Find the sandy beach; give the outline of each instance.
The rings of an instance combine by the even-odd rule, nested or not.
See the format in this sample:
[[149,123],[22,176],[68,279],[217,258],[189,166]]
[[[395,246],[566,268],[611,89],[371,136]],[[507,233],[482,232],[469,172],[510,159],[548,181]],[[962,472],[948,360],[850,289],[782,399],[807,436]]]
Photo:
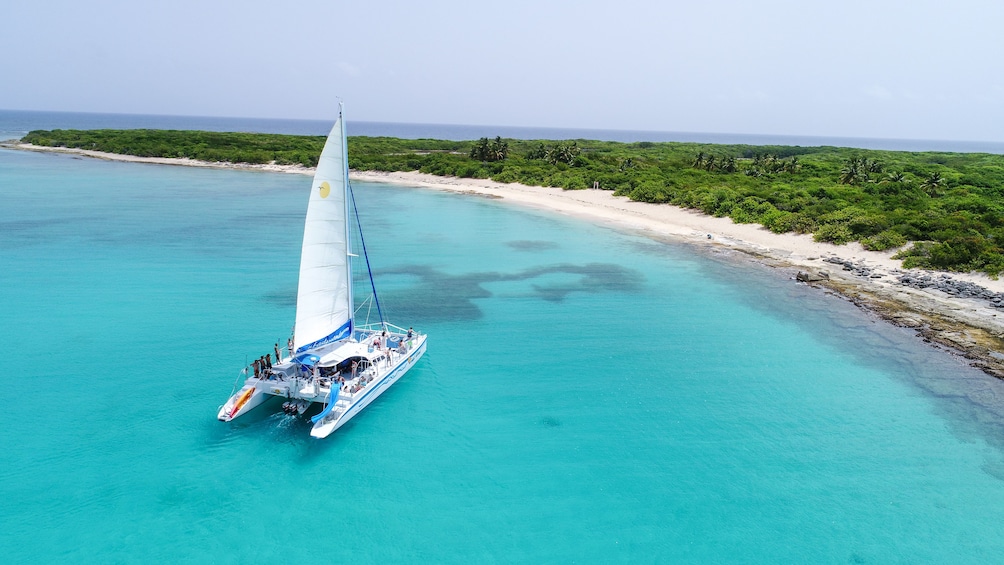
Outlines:
[[[731,252],[780,270],[798,284],[811,284],[825,291],[835,292],[892,323],[916,329],[920,338],[964,356],[987,373],[1004,379],[1004,294],[993,298],[993,294],[1004,293],[1004,282],[981,274],[945,273],[902,269],[900,262],[891,258],[893,252],[869,252],[856,243],[841,246],[815,242],[810,235],[776,234],[755,224],[734,224],[730,218],[717,218],[670,205],[635,202],[603,190],[576,190],[497,183],[491,180],[441,177],[414,172],[394,172],[352,171],[349,177],[357,181],[391,183],[499,199],[512,204],[569,215],[662,240],[681,241],[715,251]],[[21,150],[52,151],[118,161],[305,174],[312,174],[314,169],[298,166],[211,163],[186,159],[147,158],[74,149],[42,147],[11,143],[1,146]],[[985,289],[981,297],[972,297],[974,285]],[[996,297],[1001,308],[994,307]]]

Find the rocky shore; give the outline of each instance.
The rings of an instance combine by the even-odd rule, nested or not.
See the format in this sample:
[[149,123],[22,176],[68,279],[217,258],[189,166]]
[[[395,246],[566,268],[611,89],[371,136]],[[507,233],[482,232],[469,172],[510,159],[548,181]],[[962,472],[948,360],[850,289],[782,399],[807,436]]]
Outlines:
[[830,270],[798,271],[796,280],[836,292],[858,306],[874,313],[889,323],[913,329],[925,342],[966,358],[971,365],[997,378],[1004,379],[1004,313],[998,314],[1004,307],[1004,294],[945,273],[895,269],[885,273],[863,262],[831,256],[821,260],[840,268],[839,276]]

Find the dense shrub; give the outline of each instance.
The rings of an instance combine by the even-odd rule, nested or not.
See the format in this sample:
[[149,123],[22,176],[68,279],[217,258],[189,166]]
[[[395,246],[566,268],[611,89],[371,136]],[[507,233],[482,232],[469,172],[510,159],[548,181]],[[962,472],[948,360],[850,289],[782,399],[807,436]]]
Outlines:
[[901,247],[907,243],[906,238],[901,234],[894,231],[886,230],[871,237],[867,237],[860,240],[862,246],[866,249],[874,251],[883,251],[896,248]]
[[[870,250],[894,249],[910,241],[925,241],[899,253],[905,265],[955,270],[981,270],[995,276],[1004,269],[1004,156],[983,154],[913,153],[826,147],[795,147],[642,142],[630,144],[581,140],[521,140],[497,138],[472,141],[351,137],[349,141],[349,165],[357,170],[420,171],[436,175],[492,178],[498,181],[579,189],[595,186],[640,201],[674,204],[744,223],[758,223],[775,232],[813,233],[817,240],[840,244],[856,240]],[[72,147],[147,156],[182,157],[211,161],[315,165],[325,137],[185,131],[125,130],[57,130],[31,132],[23,141],[44,145]]]
[[815,241],[832,243],[838,245],[842,245],[854,240],[853,235],[846,225],[842,224],[824,224],[818,228],[814,234]]

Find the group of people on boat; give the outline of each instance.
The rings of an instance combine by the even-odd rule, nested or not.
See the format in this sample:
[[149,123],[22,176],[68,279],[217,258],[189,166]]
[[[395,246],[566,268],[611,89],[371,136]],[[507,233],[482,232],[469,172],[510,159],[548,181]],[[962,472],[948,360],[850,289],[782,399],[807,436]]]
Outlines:
[[[374,378],[369,373],[359,377],[371,363],[360,358],[352,361],[349,367],[345,367],[347,375],[335,368],[314,367],[313,376],[321,386],[337,383],[343,391],[353,393],[363,389]],[[385,329],[371,341],[371,351],[382,352],[384,355],[375,359],[374,363],[385,362],[388,366],[393,364],[392,351],[405,356],[410,349],[410,343],[415,334],[413,328],[409,328],[404,336],[398,335],[395,342],[393,337]],[[255,378],[270,379],[278,375],[272,372],[273,362],[272,353],[267,353],[252,362],[249,367]],[[280,363],[282,359],[282,352],[277,341],[272,348],[275,358],[274,363]],[[291,338],[287,344],[292,358],[293,342]]]
[[[272,353],[267,353],[252,362],[249,367],[252,371],[254,377],[259,378],[270,378],[272,375],[273,360]],[[278,364],[282,362],[282,356],[278,341],[273,345],[274,363]],[[288,344],[291,359],[293,350],[293,343],[291,337]]]
[[336,367],[328,367],[314,366],[310,372],[309,377],[321,387],[337,387],[346,392],[357,392],[374,379],[374,375],[366,371],[372,364],[364,358],[360,357],[352,359],[350,363],[343,363]]
[[357,392],[374,380],[375,374],[366,371],[371,364],[361,358],[352,360],[349,366],[342,369],[335,367],[314,367],[311,375],[320,387],[336,387],[345,392],[353,393]]
[[342,383],[341,390],[348,393],[353,394],[362,390],[373,380],[373,375],[366,375],[359,378],[353,382],[352,381],[346,382],[343,378]]
[[392,362],[390,353],[392,349],[396,350],[399,354],[406,354],[409,350],[411,341],[414,336],[414,332],[413,328],[409,328],[405,337],[398,337],[396,346],[392,348],[391,339],[386,330],[382,331],[380,336],[376,337],[372,342],[373,350],[380,351],[382,348],[385,352],[388,363]]
[[270,374],[272,367],[272,363],[271,354],[269,353],[253,361],[250,366],[252,368],[254,377],[259,378],[265,377]]

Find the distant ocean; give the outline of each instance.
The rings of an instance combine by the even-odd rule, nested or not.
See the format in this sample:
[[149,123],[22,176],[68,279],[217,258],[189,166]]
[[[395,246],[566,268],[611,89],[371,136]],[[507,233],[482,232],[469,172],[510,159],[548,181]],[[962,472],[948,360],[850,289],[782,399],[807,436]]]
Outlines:
[[[309,425],[268,404],[229,425],[214,419],[246,363],[287,338],[294,319],[298,261],[309,179],[297,175],[110,162],[66,155],[0,150],[0,341],[6,353],[0,451],[0,559],[4,564],[109,563],[993,563],[1004,553],[1004,384],[970,367],[965,360],[926,345],[909,330],[887,325],[842,299],[791,281],[788,275],[727,254],[713,254],[499,201],[400,186],[358,182],[355,187],[381,300],[390,320],[429,333],[429,352],[411,373],[326,441],[308,437]],[[77,122],[44,116],[17,127],[178,127],[238,129],[217,120],[131,122],[120,117]]]
[[[831,146],[906,151],[978,152],[1004,154],[1004,142],[947,141],[741,134],[609,130],[496,126],[360,122],[348,121],[348,135],[369,136],[386,136],[413,139],[425,138],[455,140],[469,140],[499,136],[517,139],[585,139],[626,142],[667,141],[731,144],[805,146]],[[32,129],[131,129],[135,128],[254,132],[305,135],[326,135],[331,128],[331,121],[245,118],[231,118],[23,111],[0,110],[0,140],[22,137]]]

